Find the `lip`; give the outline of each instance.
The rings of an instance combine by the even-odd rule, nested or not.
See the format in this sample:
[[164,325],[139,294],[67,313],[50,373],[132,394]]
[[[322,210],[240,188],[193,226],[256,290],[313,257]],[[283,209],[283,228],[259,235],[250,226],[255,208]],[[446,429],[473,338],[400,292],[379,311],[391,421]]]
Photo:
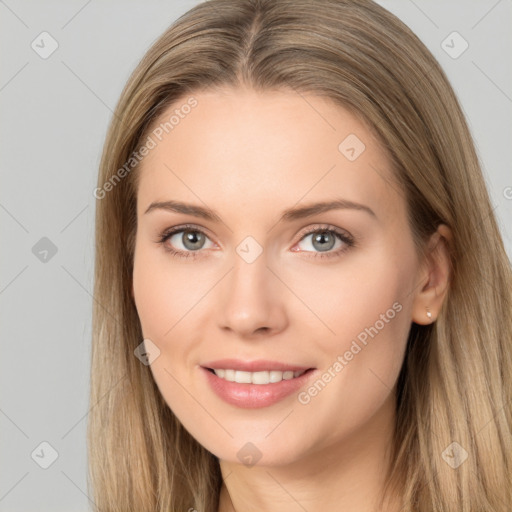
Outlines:
[[[295,367],[287,365],[290,370],[294,368],[308,370],[299,377],[281,381],[277,383],[261,384],[263,385],[254,384],[230,382],[217,376],[217,375],[204,366],[199,368],[203,374],[209,386],[217,396],[227,403],[240,408],[249,409],[261,408],[270,406],[278,402],[295,393],[309,381],[317,372],[314,368]],[[257,371],[260,369],[254,370],[245,370],[242,368],[233,368],[231,365],[223,368],[238,369],[245,371]],[[268,366],[264,369],[270,369]]]
[[304,366],[292,365],[276,361],[268,360],[261,360],[245,361],[237,359],[228,358],[226,359],[217,360],[205,363],[201,365],[203,368],[218,369],[232,369],[236,370],[254,372],[267,370],[282,371],[298,371],[307,370],[311,368],[310,366]]

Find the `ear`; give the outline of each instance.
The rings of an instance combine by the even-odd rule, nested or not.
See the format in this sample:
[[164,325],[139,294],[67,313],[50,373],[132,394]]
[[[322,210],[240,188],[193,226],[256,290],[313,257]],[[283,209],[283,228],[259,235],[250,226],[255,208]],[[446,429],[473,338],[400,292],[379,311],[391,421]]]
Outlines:
[[[418,286],[419,291],[417,293],[414,300],[412,310],[412,321],[421,325],[428,325],[435,321],[438,316],[448,290],[452,271],[450,252],[450,248],[452,241],[452,234],[448,226],[441,224],[436,231],[431,237],[428,244],[426,256],[420,271],[421,280]],[[431,318],[427,314],[428,310],[431,314]]]

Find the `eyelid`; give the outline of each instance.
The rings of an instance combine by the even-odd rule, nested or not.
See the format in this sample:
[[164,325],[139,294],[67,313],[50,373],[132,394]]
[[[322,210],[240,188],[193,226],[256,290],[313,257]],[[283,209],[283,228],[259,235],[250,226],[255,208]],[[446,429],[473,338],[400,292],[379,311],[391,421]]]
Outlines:
[[171,235],[179,232],[188,230],[201,232],[206,235],[211,239],[210,232],[208,229],[202,226],[193,224],[180,224],[182,225],[177,225],[163,230],[159,236],[159,237],[163,237]]
[[[165,243],[169,238],[178,233],[189,230],[190,231],[196,231],[205,235],[210,241],[216,245],[220,245],[213,241],[208,229],[198,225],[190,224],[184,224],[182,225],[177,225],[170,228],[166,229],[158,235],[157,243]],[[202,250],[198,251],[185,251],[191,253],[196,252],[198,253],[204,251]],[[178,249],[177,252],[181,252]]]
[[[297,241],[293,243],[295,244],[305,236],[321,230],[329,231],[333,231],[351,240],[355,238],[347,231],[330,224],[322,223],[318,223],[312,226],[308,226],[299,231],[297,235]],[[189,230],[196,230],[206,235],[211,238],[208,229],[198,225],[192,224],[184,224],[182,225],[177,225],[164,230],[161,234],[162,237],[182,231]]]
[[331,231],[354,242],[354,237],[347,231],[341,228],[339,228],[333,225],[320,223],[313,226],[313,227],[309,226],[301,230],[297,235],[298,239],[296,243],[302,240],[303,237],[321,231]]

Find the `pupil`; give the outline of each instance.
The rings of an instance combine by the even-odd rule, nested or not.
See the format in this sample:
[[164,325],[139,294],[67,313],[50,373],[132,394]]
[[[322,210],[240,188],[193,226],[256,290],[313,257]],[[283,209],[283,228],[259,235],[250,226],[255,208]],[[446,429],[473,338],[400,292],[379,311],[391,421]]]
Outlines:
[[[320,242],[321,244],[320,246],[315,248],[321,251],[326,251],[332,249],[334,240],[330,232],[326,231],[322,232],[318,232],[314,238],[313,243]],[[328,244],[322,243],[324,242],[331,237],[331,243],[326,243]]]
[[[185,234],[185,241],[184,245],[190,249],[195,249],[200,248],[200,243],[202,236],[202,234],[195,231],[186,231]],[[187,243],[191,243],[193,247],[188,247]]]

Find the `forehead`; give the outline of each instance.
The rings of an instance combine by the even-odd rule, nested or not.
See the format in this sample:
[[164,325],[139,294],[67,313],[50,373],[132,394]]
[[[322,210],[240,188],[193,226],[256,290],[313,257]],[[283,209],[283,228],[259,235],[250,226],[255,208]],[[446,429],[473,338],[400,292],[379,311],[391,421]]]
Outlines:
[[388,158],[365,123],[346,109],[321,96],[290,91],[258,92],[246,89],[223,89],[194,93],[173,103],[157,121],[151,135],[156,145],[141,162],[138,195],[138,211],[141,215],[152,201],[177,199],[196,203],[200,200],[242,208],[248,214],[271,209],[273,205],[291,206],[302,200],[306,202],[342,197],[367,204],[384,215],[390,215],[400,199],[397,188],[389,185],[394,179]]

